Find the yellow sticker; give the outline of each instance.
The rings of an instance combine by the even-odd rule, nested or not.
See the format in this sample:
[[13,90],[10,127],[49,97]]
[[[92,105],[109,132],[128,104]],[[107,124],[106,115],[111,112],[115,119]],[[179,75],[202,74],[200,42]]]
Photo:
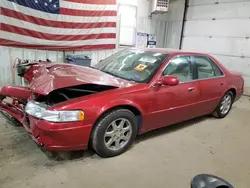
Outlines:
[[148,65],[140,64],[136,67],[135,66],[135,70],[140,71],[140,72],[144,70],[147,66]]

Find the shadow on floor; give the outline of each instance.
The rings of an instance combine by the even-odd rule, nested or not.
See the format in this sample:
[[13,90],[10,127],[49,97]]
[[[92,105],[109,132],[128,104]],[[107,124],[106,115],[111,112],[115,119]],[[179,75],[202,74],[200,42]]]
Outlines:
[[45,149],[40,147],[40,149],[50,160],[59,161],[67,161],[83,159],[88,158],[92,158],[95,154],[95,153],[92,149],[76,151],[64,152],[55,152],[49,151]]

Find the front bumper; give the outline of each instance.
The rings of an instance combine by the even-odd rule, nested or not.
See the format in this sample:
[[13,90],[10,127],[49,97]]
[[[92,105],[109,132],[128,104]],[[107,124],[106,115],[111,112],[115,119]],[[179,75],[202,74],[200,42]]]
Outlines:
[[49,150],[62,151],[67,151],[82,150],[87,148],[92,128],[92,124],[85,125],[83,121],[76,122],[58,123],[49,122],[44,120],[37,119],[24,113],[19,109],[19,110],[10,104],[2,101],[0,103],[0,110],[6,112],[13,117],[19,121],[37,144]]
[[47,148],[45,149],[52,150],[69,151],[86,149],[88,147],[88,143],[92,127],[92,125],[83,125],[83,122],[76,122],[58,123],[54,123],[42,120],[36,119],[30,116],[25,118],[29,119],[30,127],[28,127],[24,124],[25,128],[31,131],[32,137],[35,142],[41,146]]

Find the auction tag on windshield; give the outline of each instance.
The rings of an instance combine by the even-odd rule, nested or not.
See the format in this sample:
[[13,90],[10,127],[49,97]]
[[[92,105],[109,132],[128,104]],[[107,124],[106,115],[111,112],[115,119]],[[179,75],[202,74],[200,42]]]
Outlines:
[[155,58],[147,57],[143,57],[138,60],[141,62],[145,62],[153,64],[158,60]]
[[144,70],[147,66],[148,65],[140,64],[136,67],[135,66],[135,70],[140,71],[140,72]]

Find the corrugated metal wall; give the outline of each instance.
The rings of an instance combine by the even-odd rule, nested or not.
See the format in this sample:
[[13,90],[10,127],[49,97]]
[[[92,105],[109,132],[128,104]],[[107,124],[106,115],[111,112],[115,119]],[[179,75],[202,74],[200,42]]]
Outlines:
[[[233,71],[237,71],[242,73],[244,77],[246,88],[250,86],[250,18],[250,1],[238,0],[190,0],[186,20],[184,32],[183,44],[182,49],[206,52],[214,55],[219,60],[229,69]],[[247,92],[250,93],[249,88],[247,88]]]
[[156,34],[157,42],[157,47],[164,48],[174,48],[178,49],[180,44],[181,33],[182,29],[183,17],[185,4],[185,0],[170,0],[169,11],[166,13],[152,16],[151,28],[150,32]]

